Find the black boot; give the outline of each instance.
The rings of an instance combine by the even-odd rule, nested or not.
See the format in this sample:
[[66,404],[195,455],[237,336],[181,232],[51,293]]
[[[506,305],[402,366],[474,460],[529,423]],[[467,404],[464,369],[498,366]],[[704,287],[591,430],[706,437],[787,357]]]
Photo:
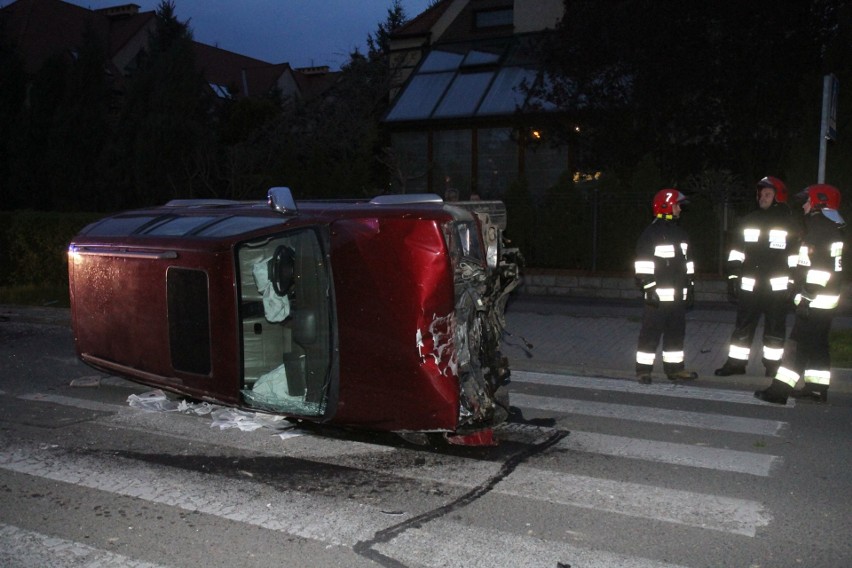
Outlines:
[[763,390],[755,391],[754,396],[761,400],[775,404],[786,405],[788,397],[793,388],[790,386],[774,378],[769,387]]
[[667,373],[667,378],[672,381],[687,381],[694,380],[698,378],[698,373],[682,369],[674,372]]
[[720,376],[743,375],[746,373],[746,364],[732,364],[729,360],[720,368],[715,370],[714,373],[716,376]]
[[804,387],[800,390],[793,390],[790,395],[794,398],[811,401],[820,404],[827,403],[827,397],[828,385],[818,385],[810,383],[805,383]]
[[652,374],[647,372],[643,373],[637,373],[637,381],[641,384],[651,384],[652,382]]

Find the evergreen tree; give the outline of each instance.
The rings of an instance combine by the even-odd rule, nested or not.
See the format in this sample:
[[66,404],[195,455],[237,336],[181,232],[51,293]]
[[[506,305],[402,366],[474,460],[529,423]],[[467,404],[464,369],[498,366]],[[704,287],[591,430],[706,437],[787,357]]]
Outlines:
[[156,9],[157,25],[149,39],[148,49],[140,59],[136,73],[130,78],[126,102],[109,161],[112,165],[109,178],[117,188],[127,188],[127,192],[116,205],[124,206],[155,205],[179,196],[185,198],[208,193],[213,182],[205,166],[215,151],[213,130],[210,115],[213,103],[212,97],[196,64],[192,42],[192,34],[187,24],[176,20],[173,2],[165,0]]

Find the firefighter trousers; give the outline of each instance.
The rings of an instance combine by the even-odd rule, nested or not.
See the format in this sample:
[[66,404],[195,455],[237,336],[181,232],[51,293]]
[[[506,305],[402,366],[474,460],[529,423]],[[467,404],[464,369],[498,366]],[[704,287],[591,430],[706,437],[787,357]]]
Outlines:
[[685,332],[685,305],[683,301],[660,302],[659,307],[645,306],[638,342],[636,362],[636,374],[650,373],[653,369],[657,348],[662,338],[662,347],[663,369],[666,374],[677,372],[684,369],[684,352],[683,348]]
[[781,361],[786,333],[786,318],[790,308],[789,294],[785,291],[758,291],[754,292],[740,291],[735,327],[730,340],[729,355],[725,364],[727,367],[742,368],[747,366],[756,329],[762,316],[764,323],[762,341],[762,362],[771,376],[778,367]]
[[828,387],[830,379],[830,361],[829,338],[832,321],[835,310],[809,309],[806,315],[798,313],[788,343],[783,359],[782,366],[792,371],[797,375],[804,378],[805,384],[816,384]]

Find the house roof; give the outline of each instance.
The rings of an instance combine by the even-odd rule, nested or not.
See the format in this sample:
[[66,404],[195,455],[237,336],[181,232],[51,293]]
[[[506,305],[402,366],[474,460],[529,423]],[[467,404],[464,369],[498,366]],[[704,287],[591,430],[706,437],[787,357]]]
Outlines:
[[193,42],[197,65],[209,83],[226,88],[233,96],[242,97],[264,95],[270,92],[275,86],[279,77],[291,68],[288,63],[274,64],[198,42]]
[[[152,11],[137,13],[131,11],[131,14],[126,16],[110,16],[110,53],[115,54],[140,33],[146,29],[152,20],[156,19],[156,13]],[[108,9],[96,11],[99,13],[105,13],[109,14]]]
[[14,45],[23,56],[26,72],[35,73],[47,59],[57,55],[71,57],[73,49],[81,45],[86,30],[90,29],[106,43],[109,39],[110,22],[107,17],[87,9],[58,0],[18,0],[0,10],[0,25],[7,40]]
[[309,99],[315,97],[329,88],[337,81],[341,74],[339,71],[335,72],[330,71],[326,65],[321,67],[299,68],[295,69],[294,77],[299,88],[302,98]]
[[[477,11],[494,11],[513,6],[510,0],[443,0],[392,34],[393,39],[427,37],[428,48],[396,97],[384,118],[385,124],[431,121],[457,121],[461,119],[490,119],[511,116],[518,112],[546,112],[554,110],[551,105],[530,95],[527,88],[538,81],[538,61],[534,51],[544,31],[516,34],[512,25],[477,28],[474,24]],[[449,21],[438,23],[445,13]],[[431,31],[436,25],[442,29],[440,33]],[[446,12],[453,5],[454,13]],[[434,32],[441,37],[431,37]]]
[[393,36],[401,38],[414,36],[429,35],[433,27],[454,0],[441,0],[408,22],[393,31]]
[[[90,29],[101,38],[109,51],[108,56],[112,59],[128,45],[141,49],[147,42],[147,30],[156,16],[154,11],[140,12],[137,4],[125,4],[97,10],[90,10],[59,0],[17,0],[0,9],[0,27],[4,40],[9,41],[23,57],[27,74],[35,74],[50,57],[58,55],[72,59],[76,50],[82,45],[85,32]],[[298,90],[297,95],[308,98],[322,92],[334,82],[339,74],[322,68],[293,70],[288,63],[275,64],[198,42],[192,42],[198,66],[207,81],[218,94],[229,97],[263,96],[284,83]],[[119,80],[122,72],[113,68],[113,75]],[[291,75],[290,82],[282,81],[282,76]]]

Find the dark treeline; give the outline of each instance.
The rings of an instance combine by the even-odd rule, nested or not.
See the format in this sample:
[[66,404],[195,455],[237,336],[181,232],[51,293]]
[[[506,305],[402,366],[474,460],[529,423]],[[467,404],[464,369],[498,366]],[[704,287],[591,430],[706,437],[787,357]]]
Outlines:
[[651,218],[651,196],[662,187],[677,187],[692,198],[682,221],[692,236],[699,271],[719,274],[724,261],[726,232],[740,215],[755,207],[755,183],[768,174],[784,179],[792,194],[818,181],[823,76],[835,74],[840,84],[835,140],[828,144],[825,181],[847,193],[842,207],[848,219],[852,197],[852,142],[852,3],[848,0],[802,0],[797,2],[713,0],[692,3],[673,0],[565,0],[565,17],[542,49],[542,79],[528,89],[544,106],[563,111],[548,125],[550,135],[568,144],[573,171],[596,175],[593,182],[565,183],[549,192],[544,206],[526,207],[516,191],[507,197],[510,219],[525,221],[529,228],[514,226],[514,235],[533,266],[629,271],[636,237]]
[[[725,230],[737,215],[754,206],[754,182],[768,174],[784,179],[793,193],[817,181],[823,76],[834,73],[840,83],[836,140],[829,144],[825,181],[845,191],[844,212],[852,201],[852,151],[852,0],[753,1],[713,0],[697,3],[672,0],[565,0],[565,16],[541,51],[544,78],[532,94],[554,113],[546,128],[569,151],[571,168],[542,200],[532,201],[523,179],[513,180],[505,199],[510,212],[510,232],[534,267],[628,270],[634,238],[650,218],[650,198],[658,188],[675,186],[693,197],[688,216],[703,272],[716,272],[724,249]],[[192,197],[263,199],[268,186],[290,185],[298,198],[352,197],[377,194],[389,187],[394,168],[380,121],[388,106],[388,34],[407,19],[398,1],[393,1],[387,18],[368,39],[367,53],[352,53],[333,89],[306,101],[283,100],[281,93],[241,100],[215,99],[194,59],[189,27],[175,18],[173,2],[163,1],[157,11],[158,25],[148,48],[129,77],[106,75],[106,49],[96,33],[87,34],[74,59],[52,58],[33,76],[26,75],[21,58],[0,28],[0,188],[3,210],[109,211]]]
[[300,197],[335,197],[373,194],[386,185],[386,174],[373,157],[382,153],[378,125],[388,101],[387,33],[406,19],[400,4],[395,2],[375,35],[368,36],[368,54],[352,53],[336,84],[322,96],[304,101],[284,101],[278,92],[265,97],[238,100],[216,99],[206,84],[193,55],[191,29],[176,19],[173,2],[163,1],[157,9],[157,28],[132,74],[118,78],[104,72],[108,62],[103,38],[88,32],[74,59],[55,57],[46,62],[33,78],[26,75],[21,57],[0,29],[0,193],[4,209],[107,211],[162,203],[173,198],[207,197],[262,200],[269,185],[291,185]]
[[852,189],[852,168],[840,156],[849,155],[848,135],[852,113],[852,3],[848,0],[804,0],[795,2],[714,0],[695,3],[672,0],[565,0],[565,16],[543,55],[548,78],[539,94],[565,111],[562,133],[575,150],[574,163],[579,170],[601,170],[635,190],[634,177],[657,173],[659,184],[707,189],[706,173],[717,179],[724,171],[751,193],[754,182],[769,173],[786,179],[795,189],[816,181],[823,75],[834,74],[841,84],[838,120],[838,142],[830,150],[827,181]]

